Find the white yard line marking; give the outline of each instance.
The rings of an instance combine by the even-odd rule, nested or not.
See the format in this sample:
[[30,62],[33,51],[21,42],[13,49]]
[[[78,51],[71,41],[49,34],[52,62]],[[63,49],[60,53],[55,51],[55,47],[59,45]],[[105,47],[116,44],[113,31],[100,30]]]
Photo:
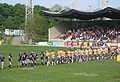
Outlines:
[[74,75],[80,76],[84,76],[93,77],[99,75],[95,73],[88,73],[82,72],[84,73],[71,73]]

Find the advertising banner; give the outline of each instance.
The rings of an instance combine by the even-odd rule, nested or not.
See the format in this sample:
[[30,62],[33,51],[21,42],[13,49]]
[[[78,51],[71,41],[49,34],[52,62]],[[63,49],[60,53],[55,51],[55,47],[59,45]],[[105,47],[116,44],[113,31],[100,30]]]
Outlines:
[[79,42],[64,42],[64,46],[67,47],[78,47],[79,46]]
[[77,47],[79,46],[79,42],[72,42],[72,46]]
[[64,42],[52,42],[52,46],[64,46]]
[[43,46],[47,46],[49,44],[46,42],[39,42],[37,43],[36,44],[36,45]]

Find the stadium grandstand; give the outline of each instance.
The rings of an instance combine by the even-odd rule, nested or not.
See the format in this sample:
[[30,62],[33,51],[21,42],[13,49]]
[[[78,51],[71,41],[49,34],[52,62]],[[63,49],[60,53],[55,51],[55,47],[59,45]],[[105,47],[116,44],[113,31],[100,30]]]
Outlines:
[[[74,46],[79,46],[84,42],[87,42],[87,45],[91,45],[88,43],[92,42],[92,46],[98,44],[96,45],[100,45],[104,43],[112,43],[116,45],[114,46],[119,46],[118,43],[120,43],[120,10],[114,8],[108,7],[101,10],[93,12],[84,12],[73,9],[70,10],[66,12],[62,13],[55,13],[43,11],[40,13],[44,16],[58,17],[65,18],[73,19],[77,19],[78,20],[66,21],[62,21],[60,22],[55,26],[49,29],[49,41],[54,42],[63,42],[64,46],[69,46],[69,44],[73,46],[74,43]],[[82,43],[78,43],[81,42],[83,42]],[[71,43],[68,43],[69,42]]]

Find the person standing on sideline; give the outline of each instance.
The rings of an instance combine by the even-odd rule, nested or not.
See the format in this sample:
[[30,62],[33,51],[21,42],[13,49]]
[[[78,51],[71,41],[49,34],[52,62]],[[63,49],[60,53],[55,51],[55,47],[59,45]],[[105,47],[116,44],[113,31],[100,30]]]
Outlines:
[[12,66],[12,57],[11,52],[8,57],[8,67],[11,68]]
[[3,54],[1,54],[0,59],[1,65],[1,69],[5,68],[4,67],[4,63],[5,57],[4,58]]
[[40,60],[42,66],[44,63],[44,53],[43,50],[40,54]]

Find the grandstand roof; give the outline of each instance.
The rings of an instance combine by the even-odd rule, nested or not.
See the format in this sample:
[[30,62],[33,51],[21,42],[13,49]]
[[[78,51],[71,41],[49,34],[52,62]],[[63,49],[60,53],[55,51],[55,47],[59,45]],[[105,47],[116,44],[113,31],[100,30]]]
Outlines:
[[73,9],[70,10],[66,12],[62,13],[55,13],[43,11],[42,10],[41,15],[46,16],[57,17],[68,18],[72,18],[70,19],[74,18],[82,20],[87,20],[94,19],[100,17],[106,17],[112,19],[120,19],[120,10],[114,8],[109,7],[105,8],[105,9],[93,12],[86,12],[80,11]]

